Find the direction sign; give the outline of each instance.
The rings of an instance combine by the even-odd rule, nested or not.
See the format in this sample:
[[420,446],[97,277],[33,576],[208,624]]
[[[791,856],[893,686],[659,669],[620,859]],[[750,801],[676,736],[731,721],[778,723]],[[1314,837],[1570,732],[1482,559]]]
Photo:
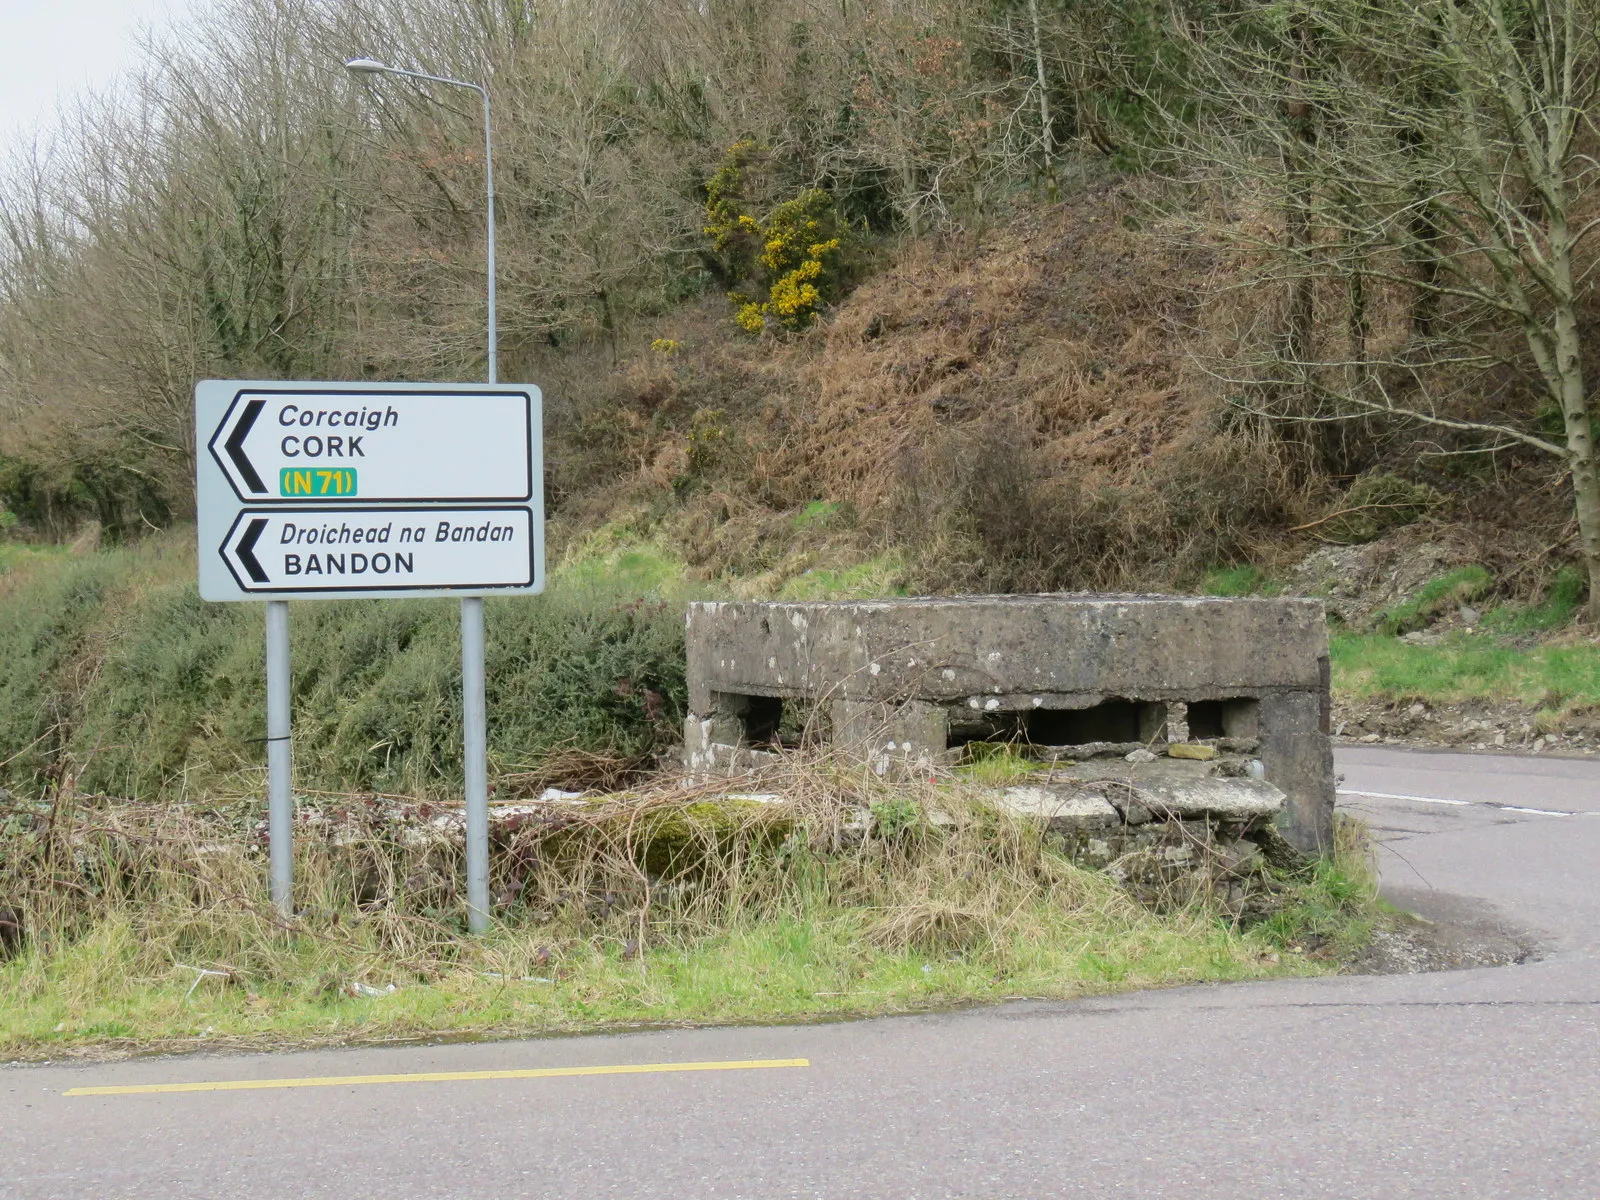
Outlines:
[[432,507],[426,508],[255,508],[242,510],[222,542],[221,555],[239,588],[246,593],[410,591],[445,588],[526,588],[535,581],[533,514],[529,507]]
[[533,389],[435,387],[423,392],[373,386],[297,384],[255,388],[237,388],[207,447],[239,499],[252,503],[303,503],[311,499],[329,503],[528,500],[532,491]]
[[196,386],[197,499],[201,596],[208,600],[255,600],[288,597],[465,595],[543,591],[542,406],[538,388],[520,385],[204,381]]

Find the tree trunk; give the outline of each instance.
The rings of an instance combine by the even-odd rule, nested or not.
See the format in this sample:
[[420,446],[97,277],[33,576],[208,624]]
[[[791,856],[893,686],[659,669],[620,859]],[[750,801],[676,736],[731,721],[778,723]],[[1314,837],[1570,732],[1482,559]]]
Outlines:
[[1315,327],[1315,281],[1308,261],[1312,253],[1310,184],[1296,159],[1290,159],[1288,166],[1291,192],[1286,213],[1286,241],[1291,252],[1292,276],[1286,324],[1286,355],[1294,377],[1303,389],[1309,368]]
[[1039,104],[1041,127],[1041,140],[1044,170],[1047,177],[1047,185],[1053,189],[1054,185],[1053,170],[1053,153],[1054,133],[1048,95],[1047,78],[1044,61],[1039,13],[1036,0],[1029,0],[1034,64],[1039,92]]
[[1581,551],[1589,579],[1589,596],[1586,614],[1590,622],[1600,624],[1600,464],[1596,460],[1596,449],[1582,365],[1579,328],[1574,304],[1564,299],[1554,312],[1555,364],[1561,390],[1561,402]]
[[1444,236],[1428,199],[1419,197],[1410,224],[1410,244],[1408,248],[1417,276],[1418,286],[1412,298],[1411,311],[1412,334],[1423,341],[1433,337],[1440,304],[1439,286],[1441,273],[1438,248]]
[[1592,441],[1585,436],[1590,443],[1586,448],[1587,454],[1581,459],[1574,454],[1572,473],[1576,512],[1579,524],[1580,540],[1589,582],[1589,598],[1585,613],[1590,623],[1600,625],[1600,473],[1594,460]]
[[[1286,335],[1286,354],[1301,392],[1306,393],[1315,326],[1315,282],[1310,260],[1314,252],[1312,231],[1313,183],[1308,164],[1317,139],[1311,102],[1303,95],[1294,95],[1284,104],[1288,134],[1282,149],[1288,193],[1285,216],[1285,229],[1293,275],[1291,280]],[[1288,76],[1293,83],[1305,82],[1310,55],[1311,33],[1302,21],[1296,33],[1301,52],[1291,65]]]

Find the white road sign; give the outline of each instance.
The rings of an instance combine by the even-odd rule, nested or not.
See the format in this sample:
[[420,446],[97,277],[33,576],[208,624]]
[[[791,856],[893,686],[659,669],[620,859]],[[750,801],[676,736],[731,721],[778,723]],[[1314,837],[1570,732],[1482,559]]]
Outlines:
[[383,591],[449,588],[525,588],[534,582],[533,512],[528,507],[432,506],[425,508],[282,508],[242,510],[222,543],[222,556],[240,590],[253,593]]
[[420,392],[368,387],[300,384],[253,388],[238,387],[208,444],[209,451],[240,499],[252,503],[329,503],[528,500],[532,486],[533,398],[528,388],[464,389],[435,387]]
[[205,381],[196,386],[197,496],[201,596],[208,600],[418,595],[464,595],[543,591],[542,410],[539,389],[522,385]]

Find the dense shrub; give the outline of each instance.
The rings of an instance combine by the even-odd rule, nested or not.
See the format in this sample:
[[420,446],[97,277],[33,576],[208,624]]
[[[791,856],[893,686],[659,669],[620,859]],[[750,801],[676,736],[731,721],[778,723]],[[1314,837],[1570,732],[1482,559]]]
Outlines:
[[[0,761],[0,778],[33,789],[71,773],[80,789],[147,797],[254,785],[253,772],[264,760],[264,681],[261,609],[253,604],[205,604],[187,577],[193,561],[160,538],[145,548],[39,566],[12,584],[0,609]],[[639,765],[681,735],[684,695],[681,605],[588,580],[555,587],[541,598],[490,600],[486,613],[490,760],[501,771],[535,768],[553,751],[575,750]],[[452,787],[461,775],[460,672],[457,606],[449,600],[298,602],[291,611],[296,787],[434,792]]]
[[[794,332],[809,326],[827,302],[835,297],[844,280],[849,230],[840,219],[832,196],[817,187],[808,188],[776,205],[762,218],[753,214],[749,175],[761,158],[759,149],[749,142],[736,143],[708,183],[705,230],[736,309],[735,322],[750,334],[770,329]],[[754,297],[744,289],[754,286]]]
[[65,748],[73,741],[81,694],[94,673],[92,640],[104,599],[115,583],[119,561],[110,555],[87,558],[63,558],[22,586],[0,577],[0,779],[59,779]]
[[142,468],[125,462],[125,447],[112,447],[84,460],[50,464],[0,454],[0,532],[15,528],[39,536],[60,539],[72,536],[84,525],[95,522],[112,541],[165,525],[173,516],[173,501],[166,485]]
[[1410,482],[1390,473],[1371,472],[1356,480],[1331,514],[1320,526],[1321,535],[1331,541],[1348,544],[1371,542],[1393,529],[1419,520],[1442,501],[1440,494],[1429,486]]

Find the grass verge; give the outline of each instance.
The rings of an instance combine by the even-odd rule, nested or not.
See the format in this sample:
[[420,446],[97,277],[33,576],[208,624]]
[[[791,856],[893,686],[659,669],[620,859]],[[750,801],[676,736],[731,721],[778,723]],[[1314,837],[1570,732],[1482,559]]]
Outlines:
[[1414,645],[1394,637],[1372,634],[1339,633],[1330,640],[1336,694],[1343,700],[1423,700],[1431,703],[1452,704],[1480,700],[1515,702],[1529,707],[1574,708],[1600,705],[1600,646],[1588,643],[1521,648],[1490,636],[1455,632],[1436,645]]
[[1434,618],[1482,595],[1493,586],[1493,578],[1483,566],[1474,564],[1461,567],[1429,581],[1407,600],[1375,615],[1374,620],[1377,631],[1394,636],[1425,628]]
[[1078,868],[1034,825],[996,815],[955,780],[894,789],[870,777],[817,768],[787,783],[781,803],[726,803],[675,787],[583,807],[536,804],[497,828],[494,883],[499,919],[490,936],[469,940],[459,930],[460,846],[447,811],[362,799],[309,812],[299,844],[297,918],[280,921],[263,895],[264,860],[251,820],[219,809],[98,803],[11,807],[0,889],[10,905],[11,957],[0,965],[0,1053],[12,1059],[201,1048],[368,1042],[421,1037],[521,1035],[622,1025],[775,1021],[893,1013],[1026,996],[1063,998],[1122,989],[1334,971],[1347,950],[1364,942],[1375,911],[1375,885],[1358,827],[1345,825],[1338,856],[1291,872],[1259,867],[1258,892],[1271,900],[1249,923],[1232,916],[1203,888],[1177,893],[1158,911],[1142,906],[1105,874]]
[[[1501,603],[1485,609],[1472,628],[1452,623],[1461,606],[1481,601],[1494,587],[1494,579],[1482,565],[1466,565],[1433,578],[1404,601],[1372,614],[1363,628],[1333,628],[1330,639],[1333,691],[1339,701],[1455,705],[1482,702],[1513,704],[1544,711],[1549,718],[1600,707],[1600,644],[1568,628],[1583,605],[1587,586],[1585,577],[1573,567],[1562,568],[1537,600],[1531,603]],[[1200,586],[1205,594],[1227,597],[1280,594],[1282,585],[1257,566],[1246,564],[1211,569]],[[1438,638],[1417,644],[1397,636],[1432,626],[1441,621]]]

